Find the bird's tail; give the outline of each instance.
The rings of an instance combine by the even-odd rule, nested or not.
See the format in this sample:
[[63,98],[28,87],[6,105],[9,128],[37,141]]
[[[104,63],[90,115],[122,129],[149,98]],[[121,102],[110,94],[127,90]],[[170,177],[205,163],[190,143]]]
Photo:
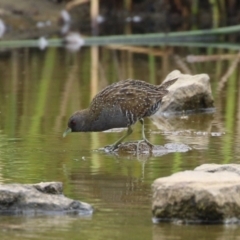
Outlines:
[[159,85],[158,89],[161,90],[167,90],[167,88],[175,83],[178,79],[179,78],[176,78],[169,80],[164,83],[160,85]]

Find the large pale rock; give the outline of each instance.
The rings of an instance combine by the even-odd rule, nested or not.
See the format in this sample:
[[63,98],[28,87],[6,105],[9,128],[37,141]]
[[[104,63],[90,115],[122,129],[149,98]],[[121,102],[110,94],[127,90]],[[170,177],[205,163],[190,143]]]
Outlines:
[[44,182],[46,183],[30,184],[0,184],[0,214],[10,213],[11,214],[33,214],[37,213],[46,214],[54,213],[67,214],[90,215],[93,211],[92,207],[89,204],[75,200],[70,199],[64,196],[62,190],[62,182]]
[[209,80],[209,76],[206,74],[200,74],[194,75],[182,74],[179,70],[175,70],[168,74],[166,78],[162,84],[163,84],[172,79],[177,78],[179,79],[176,82],[168,88],[169,93],[163,97],[162,103],[159,110],[156,114],[164,114],[176,112],[195,111],[199,111],[205,109],[209,109],[214,107],[214,103],[210,84]]
[[219,165],[215,164],[207,164],[199,167],[192,171],[185,171],[174,174],[168,177],[160,178],[154,181],[153,186],[153,197],[152,210],[154,218],[157,221],[167,220],[168,221],[195,222],[235,222],[240,220],[240,165],[236,164]]

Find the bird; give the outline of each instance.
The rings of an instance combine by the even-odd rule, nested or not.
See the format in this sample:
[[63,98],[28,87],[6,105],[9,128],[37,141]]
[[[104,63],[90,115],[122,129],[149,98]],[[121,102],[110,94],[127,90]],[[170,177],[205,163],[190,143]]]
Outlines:
[[139,141],[138,144],[143,141],[147,143],[151,147],[155,146],[148,141],[149,140],[145,137],[144,126],[144,118],[153,115],[160,107],[162,99],[168,92],[167,88],[176,82],[177,78],[165,82],[161,85],[154,85],[141,80],[130,79],[118,81],[108,86],[102,90],[92,99],[89,108],[77,111],[69,118],[67,128],[63,134],[64,138],[69,132],[95,132],[108,130],[114,128],[118,128],[127,127],[127,132],[117,141],[108,147],[108,151],[115,151],[124,139],[130,135],[133,131],[131,126],[135,124],[138,120],[142,126],[142,140]]

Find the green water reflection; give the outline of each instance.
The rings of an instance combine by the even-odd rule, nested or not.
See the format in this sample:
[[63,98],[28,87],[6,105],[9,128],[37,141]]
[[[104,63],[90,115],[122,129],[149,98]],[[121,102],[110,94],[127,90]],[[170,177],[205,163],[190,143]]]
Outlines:
[[[228,81],[221,91],[217,91],[219,81],[231,65],[236,53],[230,52],[233,56],[223,60],[219,58],[215,61],[186,63],[185,58],[188,54],[207,54],[206,50],[190,48],[159,48],[158,54],[153,55],[151,48],[148,53],[134,49],[122,50],[96,46],[91,48],[83,48],[79,53],[71,54],[62,49],[52,48],[42,52],[36,49],[17,49],[0,53],[0,183],[34,183],[44,181],[63,181],[65,195],[93,204],[96,210],[92,217],[84,218],[69,216],[2,216],[0,222],[0,239],[144,239],[193,239],[205,239],[211,234],[211,239],[238,236],[239,230],[238,226],[178,226],[171,224],[154,225],[151,220],[151,184],[156,178],[168,175],[181,170],[191,169],[203,163],[238,163],[240,158],[239,149],[239,98],[238,89],[239,67],[234,68]],[[186,117],[179,116],[175,118],[150,120],[146,121],[146,135],[152,143],[161,144],[176,142],[188,144],[193,150],[186,153],[174,153],[157,157],[137,157],[129,155],[115,156],[93,150],[114,142],[123,133],[119,132],[82,133],[72,134],[63,139],[62,134],[66,127],[68,116],[78,109],[87,107],[92,97],[107,84],[121,79],[130,78],[142,79],[154,83],[159,84],[168,73],[176,68],[184,72],[194,74],[206,72],[210,75],[217,111],[213,114],[198,114]],[[141,135],[141,127],[137,124],[132,135],[128,140],[139,139]],[[208,54],[228,54],[221,50],[211,49]]]

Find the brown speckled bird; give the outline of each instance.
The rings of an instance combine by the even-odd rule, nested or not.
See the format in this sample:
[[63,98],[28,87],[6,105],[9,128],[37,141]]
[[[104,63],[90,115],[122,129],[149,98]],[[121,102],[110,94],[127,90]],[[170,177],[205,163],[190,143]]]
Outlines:
[[93,132],[102,131],[114,128],[128,127],[127,133],[112,145],[110,146],[109,150],[115,150],[124,139],[132,133],[132,128],[130,127],[138,121],[142,124],[142,141],[145,141],[148,145],[153,146],[145,137],[144,128],[144,123],[143,119],[152,115],[159,109],[162,99],[162,97],[169,92],[165,89],[173,84],[177,79],[170,80],[161,85],[153,85],[143,81],[128,79],[129,80],[124,80],[111,84],[97,94],[92,101],[89,108],[75,112],[69,119],[67,128],[63,135],[64,137],[71,132]]

